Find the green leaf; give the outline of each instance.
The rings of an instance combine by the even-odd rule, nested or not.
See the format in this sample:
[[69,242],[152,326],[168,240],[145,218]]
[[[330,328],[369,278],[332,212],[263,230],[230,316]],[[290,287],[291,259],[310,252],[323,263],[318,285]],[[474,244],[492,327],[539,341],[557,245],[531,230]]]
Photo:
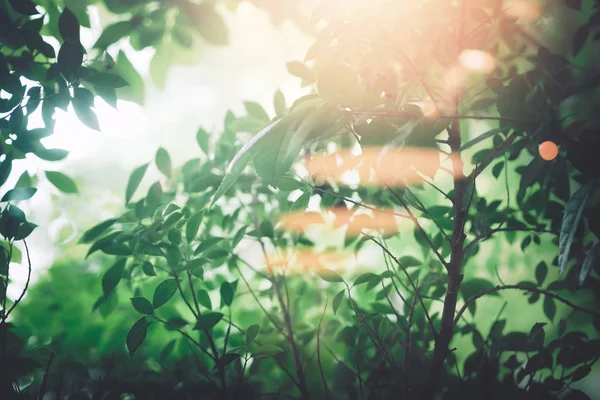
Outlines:
[[212,200],[210,207],[216,203],[234,184],[252,159],[261,151],[262,143],[278,132],[277,128],[281,121],[281,119],[277,119],[269,124],[254,136],[251,140],[247,142],[228,165],[225,175],[216,192]]
[[265,237],[269,238],[273,238],[274,236],[274,232],[273,225],[267,220],[263,220],[260,224],[259,228],[262,236]]
[[406,268],[423,265],[423,262],[419,260],[412,256],[404,256],[399,259],[400,264],[404,267]]
[[[84,125],[93,130],[100,131],[100,127],[98,119],[95,113],[92,109],[93,99],[93,94],[86,89],[75,90],[75,95],[72,100],[73,108],[78,118]],[[90,97],[92,100],[92,104],[90,104]]]
[[102,279],[102,286],[104,298],[107,299],[109,294],[114,290],[121,280],[123,275],[124,270],[127,262],[127,258],[122,258],[112,265],[105,273]]
[[286,64],[289,73],[308,82],[315,82],[315,77],[313,73],[304,63],[297,61],[293,61]]
[[60,71],[67,81],[72,82],[75,78],[79,69],[83,63],[84,50],[81,44],[77,41],[75,42],[64,42],[59,51],[58,56],[58,66]]
[[580,270],[579,281],[580,285],[583,285],[593,266],[596,265],[600,265],[600,242],[598,242],[588,251]]
[[591,192],[594,186],[594,181],[591,181],[579,188],[579,190],[573,194],[568,203],[564,212],[561,230],[559,240],[559,254],[558,258],[559,270],[559,274],[562,275],[566,268],[568,263],[570,250],[574,239],[575,233]]
[[97,86],[111,88],[115,89],[124,87],[129,85],[127,81],[118,75],[110,73],[96,73],[84,78],[84,80]]
[[65,363],[68,369],[77,377],[81,379],[90,379],[90,375],[88,370],[86,366],[80,362],[76,361],[68,361]]
[[200,305],[210,310],[212,309],[212,303],[209,294],[206,290],[202,289],[199,289],[197,295],[197,299]]
[[127,335],[126,340],[126,344],[131,358],[143,343],[146,337],[149,324],[144,316],[137,321],[130,329]]
[[160,307],[169,301],[173,297],[177,290],[177,283],[175,279],[167,279],[160,283],[156,288],[154,292],[153,297],[152,304],[155,309]]
[[36,193],[37,189],[35,188],[16,188],[8,191],[2,198],[1,202],[15,201],[19,201],[26,200],[30,198]]
[[284,352],[284,351],[281,347],[274,345],[270,344],[266,344],[264,345],[258,346],[252,353],[252,357],[256,359],[270,357],[274,356],[280,353]]
[[211,329],[220,322],[223,317],[223,314],[218,312],[209,312],[199,316],[196,324],[193,330],[203,330],[207,331]]
[[552,322],[556,314],[557,309],[556,306],[554,299],[548,296],[545,296],[543,303],[543,310],[545,315],[546,315]]
[[245,340],[246,346],[248,346],[253,343],[256,338],[260,332],[260,325],[256,324],[253,324],[247,328],[245,335]]
[[171,177],[171,172],[172,166],[170,157],[168,153],[165,149],[161,147],[158,150],[156,154],[155,161],[156,165],[160,172],[164,175],[169,178]]
[[133,29],[132,24],[128,21],[121,21],[104,27],[100,36],[96,42],[93,47],[100,49],[104,49],[116,42],[122,38],[130,34]]
[[143,314],[151,314],[154,312],[154,308],[150,302],[150,301],[143,297],[135,297],[130,299],[133,306],[135,310]]
[[306,191],[296,199],[293,203],[290,208],[290,212],[301,211],[305,211],[308,206],[310,200],[311,194],[309,191]]
[[39,14],[34,3],[30,0],[9,0],[10,5],[14,10],[23,15],[35,15]]
[[545,262],[540,262],[536,268],[535,273],[536,280],[539,285],[542,285],[544,281],[546,278],[548,272],[548,268]]
[[89,229],[84,233],[78,243],[85,244],[90,243],[93,241],[111,227],[118,221],[118,218],[111,218],[100,223],[96,225]]
[[128,204],[136,190],[141,182],[149,164],[149,162],[135,169],[130,176],[128,181],[126,190],[125,203]]
[[330,269],[325,268],[321,268],[316,271],[320,278],[328,282],[336,283],[337,282],[344,282],[343,278],[336,272]]
[[143,273],[148,276],[156,276],[156,273],[152,264],[148,261],[144,261],[141,268],[142,268]]
[[332,305],[333,310],[334,314],[335,315],[340,306],[345,294],[345,290],[346,289],[342,290],[333,298]]
[[37,226],[38,225],[28,222],[24,222],[19,228],[14,238],[15,241],[23,240],[29,236]]
[[59,18],[58,24],[60,34],[65,42],[78,42],[80,39],[80,30],[79,23],[75,14],[65,7]]
[[361,284],[366,283],[370,281],[375,280],[379,281],[381,278],[376,274],[368,272],[366,272],[357,277],[354,283],[354,286],[357,286]]
[[246,110],[249,115],[263,122],[264,123],[268,123],[270,119],[268,115],[264,109],[259,103],[255,102],[248,101],[243,103]]
[[202,128],[199,128],[196,134],[196,140],[201,150],[207,155],[209,154],[209,135],[207,131]]
[[240,354],[236,353],[229,353],[225,354],[216,361],[213,370],[222,369],[233,362],[234,361],[241,357]]
[[46,171],[45,174],[46,178],[58,189],[63,192],[69,194],[74,194],[78,192],[76,184],[71,178],[64,174],[60,172],[56,171]]
[[227,306],[231,306],[234,296],[234,290],[232,285],[228,281],[224,281],[221,285],[220,290],[221,299],[223,304]]
[[186,231],[185,229],[186,240],[190,243],[196,236],[201,223],[204,216],[204,211],[200,211],[189,218],[186,224]]
[[205,240],[200,243],[195,250],[194,253],[196,255],[207,250],[223,240],[223,238],[219,237],[213,237]]

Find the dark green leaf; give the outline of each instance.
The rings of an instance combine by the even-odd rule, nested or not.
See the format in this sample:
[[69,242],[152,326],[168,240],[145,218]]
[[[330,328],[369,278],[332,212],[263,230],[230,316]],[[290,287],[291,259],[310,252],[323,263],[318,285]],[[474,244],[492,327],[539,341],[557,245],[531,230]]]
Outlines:
[[583,285],[593,266],[596,265],[600,265],[600,242],[598,242],[589,250],[583,263],[581,269],[579,277],[579,281],[580,285]]
[[124,37],[130,34],[133,28],[132,24],[128,21],[121,21],[104,27],[100,36],[96,42],[93,47],[95,48],[104,49]]
[[79,23],[75,14],[65,7],[65,8],[59,18],[59,31],[65,43],[66,42],[71,42],[69,43],[79,42],[80,38],[80,30]]
[[213,237],[202,241],[197,247],[194,252],[195,256],[196,255],[207,250],[223,240],[223,238],[219,237]]
[[213,328],[223,318],[223,314],[218,312],[209,312],[199,316],[196,324],[193,330],[209,330]]
[[273,225],[267,220],[263,220],[260,224],[260,231],[262,236],[269,238],[273,238],[274,236],[274,232]]
[[216,361],[213,370],[222,369],[224,368],[231,363],[241,357],[240,354],[236,353],[229,353],[225,354]]
[[149,261],[144,261],[141,268],[145,275],[150,276],[156,276],[156,273],[153,266]]
[[104,298],[108,298],[108,296],[115,288],[121,280],[127,261],[126,257],[118,261],[111,266],[105,273],[102,280],[102,286]]
[[39,14],[34,3],[30,0],[8,0],[13,9],[19,13],[25,15],[35,15]]
[[146,337],[147,333],[147,329],[149,324],[144,316],[137,321],[130,329],[127,335],[126,344],[131,358],[143,343]]
[[222,303],[226,305],[227,306],[231,306],[234,296],[234,291],[233,287],[230,282],[225,281],[221,284],[220,291]]
[[156,288],[154,292],[153,297],[152,304],[155,309],[160,307],[169,301],[173,297],[177,290],[177,281],[174,279],[167,279],[159,284]]
[[556,306],[554,299],[548,296],[545,296],[543,304],[543,310],[545,315],[546,315],[552,322],[556,314],[557,309]]
[[595,182],[591,181],[581,187],[573,195],[569,201],[564,212],[562,225],[560,233],[559,244],[559,255],[558,259],[559,269],[559,274],[564,273],[568,263],[571,246],[580,220]]
[[143,314],[151,314],[155,311],[150,301],[143,297],[135,297],[130,299],[133,306],[135,310]]
[[546,278],[548,272],[548,268],[545,262],[540,262],[536,268],[535,274],[536,280],[539,285],[542,285],[543,283]]
[[58,65],[61,72],[67,81],[72,82],[75,78],[79,69],[83,63],[84,50],[81,44],[77,41],[75,42],[64,42],[60,49],[58,56]]

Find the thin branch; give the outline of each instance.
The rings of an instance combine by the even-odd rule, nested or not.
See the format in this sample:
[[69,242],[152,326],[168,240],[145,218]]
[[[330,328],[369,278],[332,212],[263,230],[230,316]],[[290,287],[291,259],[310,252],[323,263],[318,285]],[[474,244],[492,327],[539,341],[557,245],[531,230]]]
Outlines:
[[411,220],[416,226],[429,245],[431,249],[442,264],[443,264],[447,269],[448,265],[446,261],[439,252],[423,228],[418,220],[414,215],[410,209],[405,201],[394,191],[388,186],[388,188],[394,197],[402,204],[408,215]]
[[374,242],[402,269],[414,291],[414,295],[418,298],[421,305],[424,311],[427,320],[429,324],[433,334],[434,338],[437,337],[437,332],[434,326],[431,318],[419,292],[419,290],[406,270],[402,264],[384,245],[373,238],[369,238]]
[[545,233],[554,235],[558,236],[559,233],[549,230],[524,227],[522,228],[511,228],[507,227],[505,228],[498,228],[492,229],[485,234],[477,237],[472,240],[465,248],[465,252],[469,250],[473,246],[480,242],[488,239],[494,234],[500,232],[526,232]]
[[483,291],[472,296],[466,301],[454,319],[454,323],[456,324],[462,315],[467,309],[469,305],[481,297],[486,295],[504,290],[514,289],[515,290],[520,290],[532,293],[543,294],[556,300],[559,301],[575,310],[595,316],[600,316],[600,312],[598,311],[589,309],[579,306],[560,296],[547,290],[517,285],[508,285],[502,286],[498,285],[496,287]]
[[328,387],[323,368],[321,361],[320,352],[320,335],[322,322],[327,308],[328,300],[328,296],[326,296],[325,306],[322,313],[318,324],[317,331],[317,362],[319,369],[323,386],[328,399],[330,400],[332,399],[331,394]]
[[484,171],[496,158],[504,153],[514,142],[520,135],[515,131],[499,146],[495,148],[489,156],[485,160],[478,164],[471,174],[470,178],[474,179]]
[[55,354],[51,352],[50,358],[46,366],[43,376],[40,388],[39,400],[42,400],[46,392],[46,389],[49,371],[55,356]]
[[150,317],[154,318],[156,321],[161,323],[168,327],[169,329],[174,330],[178,332],[191,342],[197,347],[206,355],[214,361],[216,362],[216,358],[205,349],[203,347],[199,342],[194,339],[188,334],[180,329],[174,327],[170,324],[167,321],[163,320],[155,315],[150,315]]
[[12,312],[24,297],[28,289],[30,283],[31,277],[32,267],[29,250],[27,244],[25,240],[23,240],[26,251],[26,253],[28,264],[28,273],[26,282],[24,288],[21,293],[18,299],[15,300],[15,301],[9,309],[5,314],[3,318],[6,321],[11,312]]

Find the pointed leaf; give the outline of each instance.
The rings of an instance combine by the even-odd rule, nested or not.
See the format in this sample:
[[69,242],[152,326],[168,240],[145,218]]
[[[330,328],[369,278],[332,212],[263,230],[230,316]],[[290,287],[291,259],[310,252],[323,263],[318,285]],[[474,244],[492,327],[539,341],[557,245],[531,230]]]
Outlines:
[[255,324],[248,327],[245,334],[245,340],[246,346],[248,346],[253,343],[256,338],[260,332],[260,325],[256,324]]
[[558,259],[559,269],[559,275],[563,274],[568,264],[570,249],[580,220],[586,205],[594,184],[595,182],[591,181],[581,187],[574,193],[568,203],[564,212],[562,225],[559,240],[559,255]]
[[145,316],[137,321],[130,329],[127,335],[126,340],[126,344],[131,358],[143,343],[146,337],[147,333],[148,323]]
[[105,273],[102,280],[102,287],[105,300],[110,293],[111,293],[121,280],[127,261],[126,257],[118,261],[109,268]]
[[168,153],[165,149],[161,147],[158,150],[156,154],[155,161],[156,165],[160,172],[164,175],[169,178],[171,177],[171,172],[172,166],[170,157]]
[[78,192],[76,184],[71,178],[64,174],[60,172],[56,171],[46,171],[45,173],[46,177],[56,188],[65,193],[73,194]]
[[271,357],[280,353],[284,352],[284,351],[281,347],[274,345],[270,344],[266,344],[264,345],[258,346],[252,353],[252,357],[256,359],[260,358]]
[[155,311],[150,301],[143,297],[135,297],[130,299],[133,306],[135,310],[143,314],[151,314]]
[[135,169],[130,176],[127,184],[125,201],[126,205],[130,200],[133,195],[141,182],[149,164],[147,163]]
[[209,312],[199,316],[196,324],[193,330],[204,330],[206,331],[211,329],[223,318],[223,314],[218,312]]
[[16,188],[8,191],[2,198],[1,202],[26,200],[32,197],[36,193],[37,189],[35,188]]
[[153,297],[152,304],[155,309],[160,307],[169,301],[173,297],[177,290],[177,283],[175,279],[167,279],[159,284],[156,288],[154,292]]
[[253,137],[250,141],[246,143],[229,164],[227,168],[226,173],[215,194],[211,202],[211,206],[223,196],[235,183],[249,163],[260,151],[264,141],[269,139],[278,130],[274,129],[280,124],[281,119],[278,119],[270,123]]
[[598,242],[589,250],[583,263],[581,269],[580,273],[579,278],[580,285],[583,285],[593,266],[600,264],[600,242]]

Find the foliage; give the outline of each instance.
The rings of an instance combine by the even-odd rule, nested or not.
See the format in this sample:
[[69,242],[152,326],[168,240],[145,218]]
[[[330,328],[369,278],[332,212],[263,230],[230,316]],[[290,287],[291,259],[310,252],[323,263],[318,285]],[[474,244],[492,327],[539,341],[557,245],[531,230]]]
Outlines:
[[[599,2],[565,1],[565,13],[576,13],[579,23],[568,54],[553,53],[523,27],[527,15],[514,15],[502,0],[460,4],[444,0],[412,2],[325,0],[311,14],[317,35],[304,61],[289,62],[287,70],[312,91],[287,107],[281,91],[274,96],[274,119],[258,103],[245,102],[247,115],[227,114],[219,136],[198,129],[199,157],[178,166],[163,147],[152,161],[133,170],[126,186],[123,215],[100,222],[83,234],[81,242],[90,245],[87,256],[106,265],[99,280],[89,272],[62,278],[82,283],[81,304],[46,283],[40,283],[18,311],[22,327],[7,320],[20,299],[9,305],[4,297],[2,361],[18,367],[3,371],[3,390],[27,397],[58,391],[65,398],[109,398],[127,395],[137,398],[258,398],[265,396],[301,398],[510,398],[590,398],[577,383],[590,374],[600,354],[599,273],[600,204],[598,152],[600,122],[591,107],[581,108],[583,101],[597,102],[598,70],[593,60],[600,13]],[[66,101],[57,105],[58,92],[42,101],[42,112],[71,104],[84,125],[98,127],[92,108],[95,94],[104,98],[129,81],[127,71],[106,72],[96,59],[82,67],[83,50],[78,41],[80,16],[65,8],[56,19],[62,44],[56,62],[42,51],[40,29],[32,49],[24,16],[37,10],[12,2],[0,10],[11,25],[3,25],[4,82],[25,76],[45,91],[65,87]],[[106,27],[95,47],[105,48],[131,32],[135,49],[156,46],[166,36],[194,26],[206,40],[223,45],[225,33],[212,11],[198,14],[211,19],[211,23],[178,22],[172,27],[153,25],[156,2],[107,2],[108,10],[131,18]],[[4,194],[0,230],[4,237],[4,292],[15,240],[25,239],[34,227],[13,203],[30,198],[36,190],[25,184]],[[21,136],[39,142],[40,134],[27,131],[28,103],[21,107],[26,88],[17,84],[6,108],[4,165],[30,151],[39,156],[40,146],[19,147]],[[45,327],[46,320],[35,307],[49,297],[59,315],[54,321],[75,320],[83,326]],[[157,10],[189,17],[186,7],[208,7],[208,3],[164,2]],[[48,171],[46,177],[66,194],[78,191],[72,180],[61,173]],[[561,152],[548,162],[537,151],[543,142],[557,143]],[[141,183],[151,163],[163,175],[146,189]],[[530,266],[520,271],[510,265],[515,253]],[[30,69],[21,69],[14,52],[29,58]],[[495,65],[488,71],[478,60],[490,55]],[[45,112],[45,135],[51,132],[51,111]],[[358,268],[367,253],[371,263],[368,270]],[[129,30],[136,19],[145,29]],[[72,320],[62,308],[74,310]]]

